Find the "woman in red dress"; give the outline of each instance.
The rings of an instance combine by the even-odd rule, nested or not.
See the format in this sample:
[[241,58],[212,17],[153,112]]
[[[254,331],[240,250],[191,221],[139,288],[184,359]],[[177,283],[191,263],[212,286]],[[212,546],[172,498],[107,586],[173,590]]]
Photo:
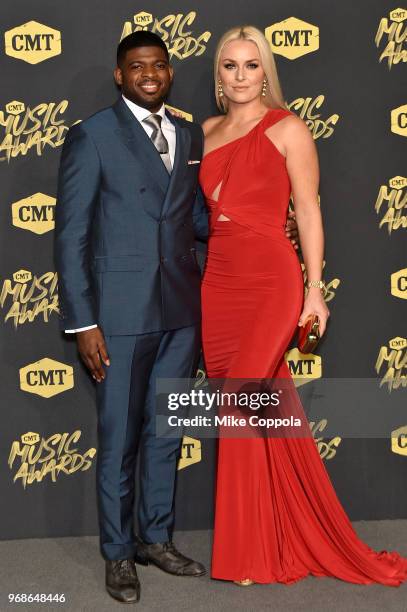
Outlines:
[[[269,45],[259,29],[248,27],[232,29],[221,38],[215,57],[215,79],[218,106],[226,113],[209,119],[203,125],[206,138],[205,152],[200,171],[200,180],[210,211],[210,236],[202,289],[203,335],[204,357],[209,378],[236,379],[290,378],[284,355],[296,329],[312,312],[319,315],[323,335],[329,313],[320,288],[323,257],[323,230],[318,198],[319,169],[315,144],[306,123],[286,109]],[[219,438],[214,538],[211,574],[213,578],[233,581],[241,585],[278,582],[293,583],[308,575],[336,577],[351,582],[365,584],[375,582],[396,587],[407,578],[407,560],[395,552],[375,552],[358,538],[336,495],[312,436],[300,437]],[[292,193],[302,252],[310,285],[305,300],[302,272],[295,250],[285,233],[288,204]],[[296,394],[297,405],[292,407],[307,421]]]

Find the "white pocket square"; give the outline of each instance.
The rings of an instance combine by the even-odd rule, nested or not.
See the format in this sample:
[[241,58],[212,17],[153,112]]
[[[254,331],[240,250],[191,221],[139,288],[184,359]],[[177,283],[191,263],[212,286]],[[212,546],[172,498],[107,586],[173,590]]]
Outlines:
[[197,164],[201,163],[200,162],[200,160],[188,160],[188,165]]

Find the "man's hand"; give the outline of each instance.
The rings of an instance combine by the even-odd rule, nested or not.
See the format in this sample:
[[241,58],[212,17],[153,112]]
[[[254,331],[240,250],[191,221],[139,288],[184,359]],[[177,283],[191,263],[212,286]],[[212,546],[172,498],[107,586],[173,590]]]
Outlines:
[[298,241],[298,227],[296,222],[295,213],[294,211],[290,211],[289,210],[285,228],[286,235],[291,241],[295,249],[298,250],[299,246]]
[[91,329],[75,333],[76,334],[78,350],[82,359],[96,381],[101,382],[106,377],[102,363],[109,367],[110,363],[103,334],[99,327]]

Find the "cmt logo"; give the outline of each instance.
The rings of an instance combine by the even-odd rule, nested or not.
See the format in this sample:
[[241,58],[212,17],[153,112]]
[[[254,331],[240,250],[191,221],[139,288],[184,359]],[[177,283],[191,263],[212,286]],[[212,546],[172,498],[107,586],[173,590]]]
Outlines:
[[59,31],[42,24],[35,21],[31,21],[5,32],[5,53],[11,57],[24,61],[30,64],[36,64],[55,56],[61,54],[61,34]]
[[403,23],[407,18],[407,10],[399,8],[389,12],[389,17],[383,17],[380,21],[375,38],[376,45],[378,48],[383,39],[385,45],[379,59],[380,62],[386,58],[389,70],[395,65],[403,62],[407,62],[407,53],[404,44],[407,39],[407,31]]
[[393,350],[398,350],[396,351],[402,350],[407,347],[407,339],[405,338],[400,337],[396,337],[389,341],[389,347]]
[[158,34],[167,46],[170,58],[176,57],[177,59],[182,60],[194,55],[199,56],[203,54],[206,50],[206,45],[211,36],[211,32],[205,31],[198,33],[194,31],[197,12],[191,11],[185,13],[168,14],[162,17],[153,16],[150,12],[140,11],[129,20],[124,23],[120,40],[135,31],[144,30],[148,30]]
[[375,210],[377,214],[383,213],[379,224],[379,228],[387,225],[388,235],[394,230],[407,228],[407,194],[406,190],[407,184],[407,178],[399,175],[389,178],[388,185],[382,184],[379,190],[375,205]]
[[407,339],[402,337],[395,337],[388,342],[388,347],[385,345],[380,347],[378,356],[376,361],[375,368],[376,373],[382,375],[379,386],[387,385],[389,393],[397,389],[407,387],[407,378],[406,374],[407,366]]
[[301,353],[296,347],[285,353],[285,360],[288,366],[296,387],[298,387],[309,382],[314,379],[321,378],[322,374],[322,361],[320,356],[312,354],[313,353],[305,354]]
[[21,269],[13,274],[13,279],[16,283],[20,283],[24,284],[28,282],[32,279],[32,273],[29,271],[22,269]]
[[391,448],[392,452],[398,454],[403,455],[407,455],[407,426],[403,426],[391,432]]
[[55,225],[55,211],[56,199],[47,195],[41,193],[37,193],[33,195],[18,201],[12,204],[12,222],[14,226],[27,230],[39,235],[46,233],[54,229]]
[[407,267],[391,274],[391,294],[396,297],[402,298],[403,299],[407,299]]
[[178,470],[185,468],[195,463],[200,462],[202,458],[201,447],[201,443],[199,440],[186,436],[184,436],[182,441],[181,456],[178,462]]
[[273,53],[284,56],[288,59],[293,60],[319,49],[319,28],[313,25],[294,17],[289,18],[265,28],[265,35],[269,43]]
[[16,101],[12,101],[5,105],[5,109],[8,114],[15,115],[15,116],[25,111],[25,104],[22,102]]
[[389,15],[391,20],[397,23],[401,23],[403,21],[407,19],[407,10],[399,8],[397,9],[392,10],[394,11],[390,11]]
[[39,442],[40,438],[39,434],[37,433],[32,432],[28,432],[26,433],[21,435],[21,440],[24,445],[31,446]]
[[68,365],[49,358],[44,358],[36,362],[28,365],[20,369],[20,386],[21,390],[48,398],[73,388],[74,386],[73,368]]
[[134,22],[136,26],[139,26],[143,28],[153,23],[153,14],[142,11],[134,16]]
[[391,111],[391,131],[396,134],[403,136],[407,136],[407,103]]
[[407,185],[407,178],[405,177],[400,176],[396,176],[390,179],[389,178],[389,183],[390,187],[394,189],[399,190],[406,187]]

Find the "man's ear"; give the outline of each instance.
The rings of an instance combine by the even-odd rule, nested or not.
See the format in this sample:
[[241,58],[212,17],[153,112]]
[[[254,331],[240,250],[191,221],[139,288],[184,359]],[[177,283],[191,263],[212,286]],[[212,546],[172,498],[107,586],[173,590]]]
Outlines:
[[114,77],[115,81],[118,86],[121,86],[123,82],[122,76],[122,72],[120,68],[118,67],[116,67],[114,71]]
[[169,66],[169,70],[171,83],[172,83],[174,76],[174,70],[171,64]]

